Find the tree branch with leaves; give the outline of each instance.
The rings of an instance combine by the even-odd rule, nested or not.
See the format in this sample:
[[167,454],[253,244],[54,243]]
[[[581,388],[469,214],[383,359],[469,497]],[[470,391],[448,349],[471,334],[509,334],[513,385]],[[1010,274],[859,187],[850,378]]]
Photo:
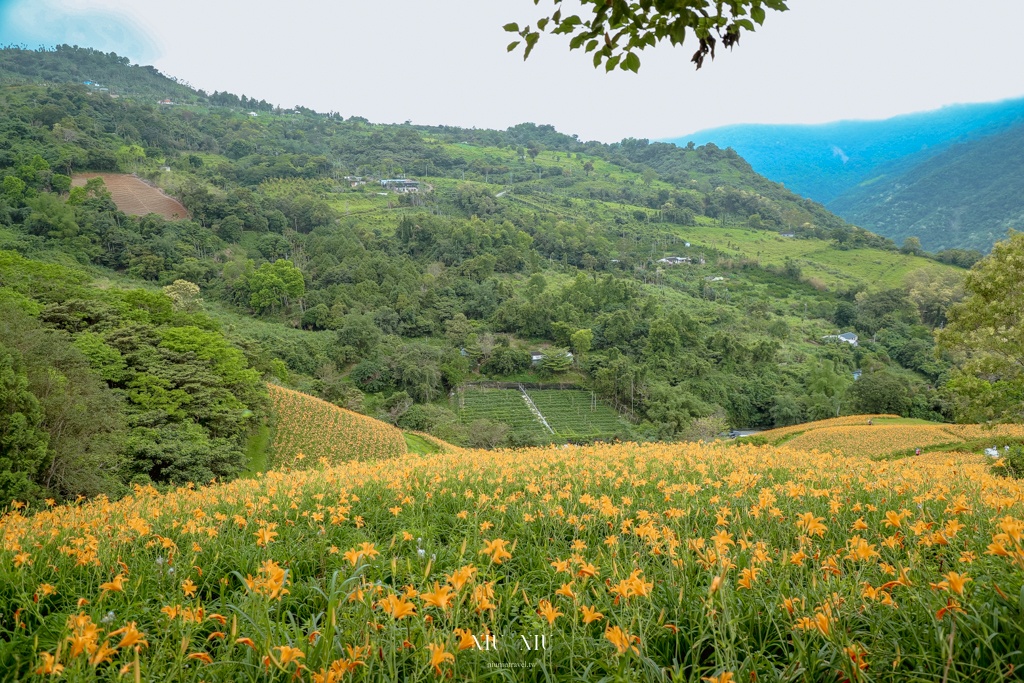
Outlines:
[[706,57],[714,58],[717,44],[730,48],[737,45],[743,32],[751,32],[763,24],[768,11],[787,11],[786,0],[612,0],[579,0],[583,10],[580,14],[563,15],[562,0],[551,0],[554,10],[538,19],[533,25],[505,24],[504,29],[521,37],[508,45],[509,53],[522,47],[524,59],[528,58],[542,33],[571,36],[569,49],[592,53],[595,68],[602,66],[609,72],[615,69],[637,72],[640,67],[639,52],[667,40],[673,46],[682,45],[690,34],[697,43],[697,49],[691,58],[697,69],[701,68]]

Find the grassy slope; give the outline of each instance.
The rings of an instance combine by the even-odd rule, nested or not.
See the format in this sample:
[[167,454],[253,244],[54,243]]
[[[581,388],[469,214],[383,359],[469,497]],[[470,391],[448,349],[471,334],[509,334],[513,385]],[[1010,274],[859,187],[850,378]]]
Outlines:
[[688,252],[706,245],[735,258],[755,259],[765,265],[783,265],[788,259],[800,266],[804,276],[819,279],[831,288],[845,289],[857,284],[864,284],[870,289],[894,288],[903,286],[906,276],[916,270],[949,271],[960,270],[925,258],[874,249],[839,250],[823,240],[784,238],[773,232],[736,227],[722,227],[711,225],[705,220],[698,226],[681,228],[678,233],[694,245]]

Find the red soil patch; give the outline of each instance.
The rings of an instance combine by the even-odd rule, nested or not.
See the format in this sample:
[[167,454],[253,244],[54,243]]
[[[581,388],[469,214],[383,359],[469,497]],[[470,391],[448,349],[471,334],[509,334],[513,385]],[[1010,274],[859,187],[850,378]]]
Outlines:
[[179,201],[165,194],[159,189],[149,185],[133,175],[101,173],[75,174],[72,182],[72,186],[84,186],[87,180],[98,177],[103,179],[105,185],[118,209],[127,214],[139,216],[155,213],[169,220],[190,218],[190,214]]

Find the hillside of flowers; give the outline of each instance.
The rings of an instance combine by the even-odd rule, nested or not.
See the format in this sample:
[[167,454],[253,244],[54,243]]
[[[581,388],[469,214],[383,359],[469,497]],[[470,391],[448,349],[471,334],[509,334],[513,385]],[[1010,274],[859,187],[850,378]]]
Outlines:
[[800,450],[828,451],[843,455],[879,458],[912,454],[919,449],[923,452],[954,447],[961,448],[976,446],[978,450],[986,445],[1009,441],[1018,442],[1024,439],[1024,425],[1014,424],[981,425],[973,424],[944,424],[902,419],[894,415],[854,415],[794,425],[765,431],[745,440],[754,442],[781,445]]
[[379,459],[398,456],[406,453],[406,444],[401,431],[392,425],[345,409],[307,394],[271,384],[268,387],[276,425],[272,445],[274,464],[279,467],[288,466],[295,468],[317,467],[349,460]]
[[322,469],[276,471],[257,478],[161,494],[145,488],[115,503],[101,499],[45,509],[12,509],[0,521],[0,670],[10,679],[239,681],[644,680],[687,681],[1018,681],[1024,662],[1024,485],[958,458],[879,461],[767,446],[624,444],[495,452],[463,451],[374,462],[356,461]]

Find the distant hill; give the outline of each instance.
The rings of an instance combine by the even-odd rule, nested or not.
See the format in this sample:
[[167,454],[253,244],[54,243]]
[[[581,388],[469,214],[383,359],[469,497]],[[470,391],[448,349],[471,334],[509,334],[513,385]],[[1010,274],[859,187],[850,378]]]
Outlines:
[[1018,221],[1021,211],[1012,198],[1019,195],[1020,182],[1016,177],[1018,146],[1024,125],[1024,98],[993,103],[948,106],[935,111],[911,114],[880,121],[846,121],[817,125],[740,125],[702,131],[674,140],[679,144],[709,142],[736,150],[759,173],[824,205],[853,223],[898,241],[915,234],[927,249],[972,248],[986,250]]
[[936,250],[957,247],[988,251],[993,243],[1006,237],[1007,228],[1024,228],[1024,168],[1020,163],[1024,155],[1024,122],[1001,133],[953,145],[900,172],[888,173],[856,186],[831,202],[830,208],[857,224],[898,241],[910,236],[919,236],[925,249]]
[[1024,121],[1024,98],[993,103],[955,105],[928,112],[915,113],[878,121],[843,121],[814,125],[774,125],[762,124],[736,125],[700,131],[670,141],[683,146],[691,141],[698,145],[712,142],[721,147],[730,147],[750,163],[754,170],[800,194],[826,205],[863,182],[876,176],[880,170],[901,161],[911,165],[942,151],[951,145],[1003,131]]
[[92,49],[61,44],[52,50],[41,49],[33,50],[11,46],[0,50],[0,84],[61,84],[66,83],[87,84],[90,88],[118,96],[130,96],[158,101],[168,99],[178,103],[195,103],[205,99],[205,93],[195,91],[187,84],[166,76],[152,66],[133,65],[128,58]]

